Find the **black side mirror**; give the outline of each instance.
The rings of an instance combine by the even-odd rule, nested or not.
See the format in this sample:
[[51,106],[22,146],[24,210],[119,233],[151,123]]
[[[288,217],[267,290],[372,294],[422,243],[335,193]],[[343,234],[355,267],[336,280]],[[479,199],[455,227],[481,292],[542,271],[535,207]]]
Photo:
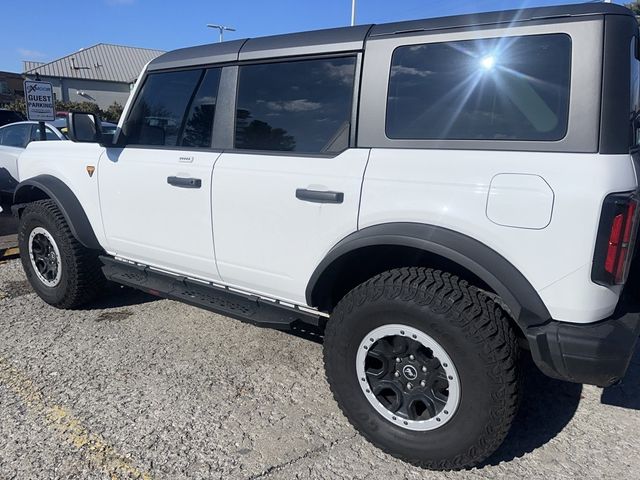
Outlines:
[[102,132],[100,119],[94,113],[74,112],[69,112],[67,119],[67,135],[71,141],[81,143],[102,143]]

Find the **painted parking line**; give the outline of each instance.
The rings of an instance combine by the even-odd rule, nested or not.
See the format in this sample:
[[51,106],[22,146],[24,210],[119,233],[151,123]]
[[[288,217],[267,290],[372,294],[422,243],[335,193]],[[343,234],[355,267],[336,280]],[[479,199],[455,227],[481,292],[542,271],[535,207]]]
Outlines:
[[88,428],[82,425],[81,421],[73,416],[71,412],[62,406],[53,404],[32,381],[29,377],[11,365],[7,359],[0,357],[0,384],[5,386],[14,393],[27,409],[28,413],[37,418],[50,429],[54,431],[66,442],[74,446],[82,457],[87,460],[92,467],[104,471],[113,480],[128,478],[129,479],[152,480],[152,474],[138,470],[130,459],[119,453],[100,436],[91,432]]
[[19,249],[16,247],[12,248],[9,248],[4,250],[0,248],[0,262],[15,258],[20,255],[19,254]]
[[17,247],[18,243],[18,238],[17,234],[9,234],[11,235],[6,235],[0,236],[0,250],[2,249],[6,249],[10,248]]
[[8,259],[13,258],[19,255],[17,235],[13,234],[9,235],[0,236],[0,262]]

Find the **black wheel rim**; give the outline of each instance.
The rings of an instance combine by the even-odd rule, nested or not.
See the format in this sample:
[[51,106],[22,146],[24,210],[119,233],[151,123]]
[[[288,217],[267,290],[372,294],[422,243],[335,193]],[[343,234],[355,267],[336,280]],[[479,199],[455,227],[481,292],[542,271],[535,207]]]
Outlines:
[[432,351],[418,342],[406,337],[394,336],[381,338],[368,351],[365,361],[365,371],[368,382],[377,400],[390,411],[400,417],[414,421],[419,421],[431,419],[444,410],[449,394],[449,381],[439,359],[435,358]]
[[356,370],[360,386],[367,400],[374,409],[387,420],[403,428],[416,431],[427,431],[441,427],[452,419],[460,403],[461,395],[460,378],[451,358],[441,344],[425,332],[411,326],[398,324],[387,324],[376,328],[367,334],[360,344],[356,358]]
[[59,280],[60,274],[60,260],[57,246],[52,242],[51,238],[45,230],[41,228],[36,228],[30,237],[29,250],[32,265],[36,271],[38,277],[46,286],[55,286]]

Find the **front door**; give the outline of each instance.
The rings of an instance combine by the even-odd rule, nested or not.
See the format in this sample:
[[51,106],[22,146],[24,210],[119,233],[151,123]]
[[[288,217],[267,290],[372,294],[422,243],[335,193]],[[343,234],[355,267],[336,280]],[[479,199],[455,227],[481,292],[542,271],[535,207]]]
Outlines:
[[277,62],[241,66],[239,70],[235,141],[235,149],[222,154],[214,168],[212,197],[215,221],[214,228],[217,265],[223,281],[236,287],[305,305],[305,289],[312,272],[333,245],[357,229],[360,190],[369,150],[350,148],[356,56],[343,57]]
[[178,273],[210,280],[218,280],[213,243],[211,201],[211,177],[214,165],[221,152],[210,149],[216,100],[220,76],[220,68],[149,74],[146,78],[123,127],[127,145],[121,148],[108,148],[101,158],[97,170],[102,215],[109,251],[114,255]]

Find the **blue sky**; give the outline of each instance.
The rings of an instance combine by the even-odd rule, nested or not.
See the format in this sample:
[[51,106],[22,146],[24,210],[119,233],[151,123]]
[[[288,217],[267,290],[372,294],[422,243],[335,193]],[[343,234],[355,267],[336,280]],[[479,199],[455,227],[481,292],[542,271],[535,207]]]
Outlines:
[[[350,21],[351,0],[186,0],[174,1],[142,0],[69,0],[54,2],[47,0],[32,0],[28,2],[8,1],[2,6],[0,20],[0,70],[21,72],[22,60],[50,61],[96,43],[110,43],[166,50],[218,41],[218,33],[205,27],[208,22],[234,26],[239,31],[226,34],[225,39],[243,38],[348,25]],[[554,0],[358,0],[357,23],[381,23],[391,21],[533,6],[578,2]]]

